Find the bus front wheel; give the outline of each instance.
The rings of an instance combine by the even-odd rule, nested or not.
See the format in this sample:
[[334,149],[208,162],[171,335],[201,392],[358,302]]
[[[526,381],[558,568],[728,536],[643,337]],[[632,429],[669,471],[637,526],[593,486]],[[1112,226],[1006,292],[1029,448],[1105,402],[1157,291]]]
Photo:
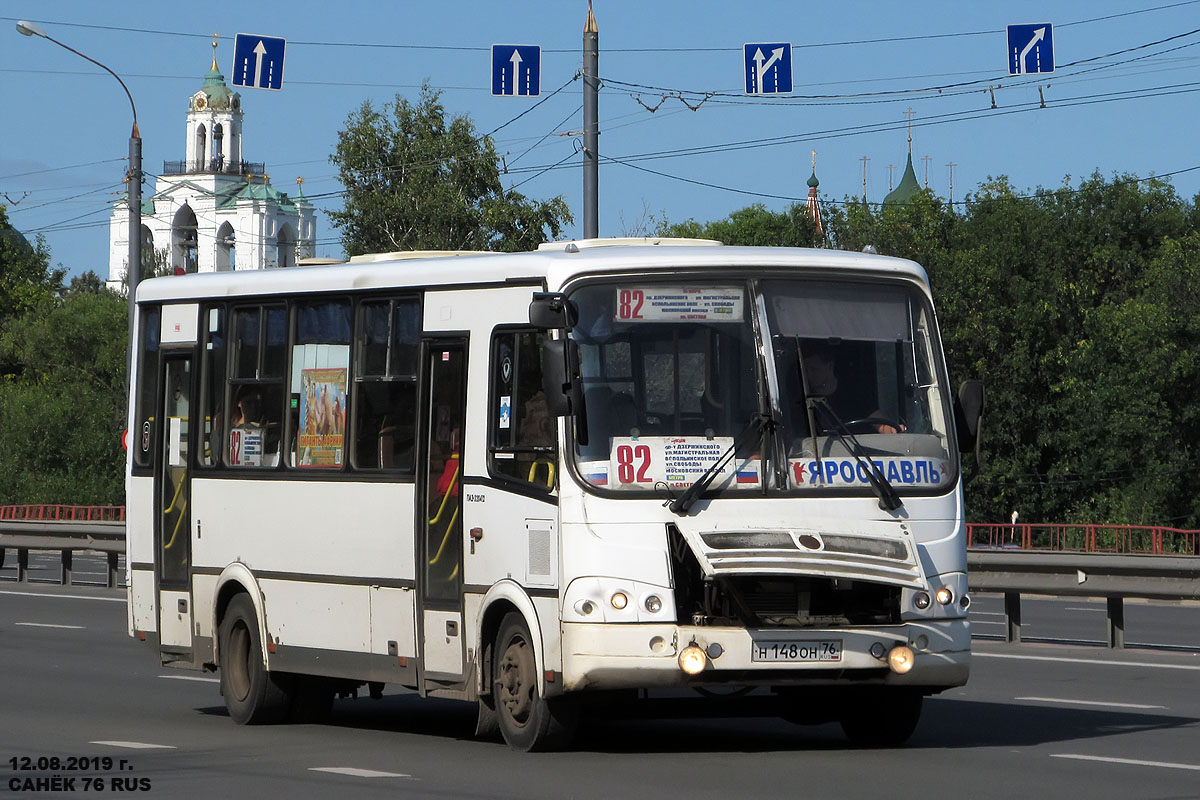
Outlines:
[[220,665],[220,686],[230,717],[238,724],[269,724],[283,721],[289,712],[292,698],[292,686],[287,677],[267,670],[264,665],[263,648],[253,604],[247,595],[239,594],[231,600],[219,627]]
[[889,688],[866,691],[852,698],[848,697],[839,721],[844,732],[853,745],[863,747],[895,747],[906,743],[915,730],[921,715],[923,696],[918,690]]
[[565,748],[571,742],[578,720],[576,703],[569,697],[543,698],[539,692],[534,644],[524,620],[519,614],[509,612],[500,625],[493,659],[492,695],[501,734],[511,748],[521,751],[545,751]]

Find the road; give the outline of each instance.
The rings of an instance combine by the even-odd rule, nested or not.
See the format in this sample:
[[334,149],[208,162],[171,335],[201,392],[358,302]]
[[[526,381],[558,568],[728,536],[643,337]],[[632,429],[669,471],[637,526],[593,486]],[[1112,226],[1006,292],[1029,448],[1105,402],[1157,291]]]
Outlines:
[[[62,792],[40,792],[38,796],[78,796],[86,778],[137,788],[147,797],[316,797],[559,798],[663,797],[863,798],[930,793],[972,798],[1195,798],[1200,793],[1200,653],[978,641],[970,684],[928,701],[922,722],[908,748],[864,752],[847,747],[837,726],[797,727],[775,719],[594,721],[571,753],[518,754],[503,745],[469,739],[474,714],[466,704],[420,699],[407,692],[388,692],[382,700],[338,700],[331,724],[247,728],[229,722],[212,676],[159,668],[152,650],[127,638],[122,590],[0,582],[0,790],[16,795],[58,775]],[[1098,616],[1088,602],[1047,600],[1029,603],[1025,619],[1030,633]],[[1169,605],[1137,606],[1149,618],[1164,618],[1171,637],[1200,641],[1200,607]],[[993,626],[1000,599],[981,597],[974,608],[981,633]],[[112,758],[112,767],[70,771],[64,769],[70,757]]]

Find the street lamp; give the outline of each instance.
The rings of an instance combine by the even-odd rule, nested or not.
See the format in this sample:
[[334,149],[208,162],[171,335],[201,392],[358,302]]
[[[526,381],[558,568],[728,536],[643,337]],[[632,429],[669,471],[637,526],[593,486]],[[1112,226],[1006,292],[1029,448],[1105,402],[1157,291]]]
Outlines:
[[19,20],[16,25],[18,32],[26,36],[36,36],[46,39],[104,69],[118,81],[129,99],[133,116],[133,123],[129,144],[128,199],[129,210],[128,261],[126,278],[129,303],[127,369],[127,386],[132,375],[133,357],[136,347],[133,339],[136,314],[135,298],[141,270],[141,211],[142,145],[137,122],[136,108],[131,93],[119,76],[105,65],[51,37],[38,24],[25,20]]

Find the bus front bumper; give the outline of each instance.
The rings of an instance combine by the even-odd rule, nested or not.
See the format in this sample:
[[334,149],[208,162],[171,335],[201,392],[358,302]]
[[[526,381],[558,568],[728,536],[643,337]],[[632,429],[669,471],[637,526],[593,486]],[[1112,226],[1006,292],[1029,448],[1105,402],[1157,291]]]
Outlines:
[[[836,629],[756,629],[649,624],[562,623],[563,690],[681,687],[713,685],[752,685],[793,686],[864,684],[918,687],[934,692],[965,684],[969,675],[970,627],[966,619],[913,622],[898,625]],[[694,644],[706,652],[705,668],[695,676],[685,673],[679,663],[680,651]],[[915,656],[912,668],[902,675],[889,668],[886,654],[898,645],[907,645]]]

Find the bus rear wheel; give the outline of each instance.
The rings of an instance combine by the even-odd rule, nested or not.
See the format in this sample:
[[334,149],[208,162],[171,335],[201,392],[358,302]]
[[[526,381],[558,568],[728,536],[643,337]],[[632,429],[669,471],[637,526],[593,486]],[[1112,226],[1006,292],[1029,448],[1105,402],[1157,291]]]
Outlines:
[[840,716],[841,727],[853,745],[861,747],[895,747],[906,743],[918,726],[924,698],[920,692],[912,689],[885,688],[866,691],[852,698],[847,697],[847,703]]
[[247,595],[239,594],[231,600],[219,627],[220,665],[220,686],[230,717],[238,724],[271,724],[281,722],[287,717],[292,704],[293,685],[289,677],[268,671],[264,665],[264,654],[256,616],[252,603]]
[[509,613],[501,623],[494,653],[492,695],[500,731],[511,748],[521,751],[546,751],[562,749],[571,743],[578,721],[578,708],[571,697],[543,698],[539,692],[534,644],[524,620],[519,614]]

